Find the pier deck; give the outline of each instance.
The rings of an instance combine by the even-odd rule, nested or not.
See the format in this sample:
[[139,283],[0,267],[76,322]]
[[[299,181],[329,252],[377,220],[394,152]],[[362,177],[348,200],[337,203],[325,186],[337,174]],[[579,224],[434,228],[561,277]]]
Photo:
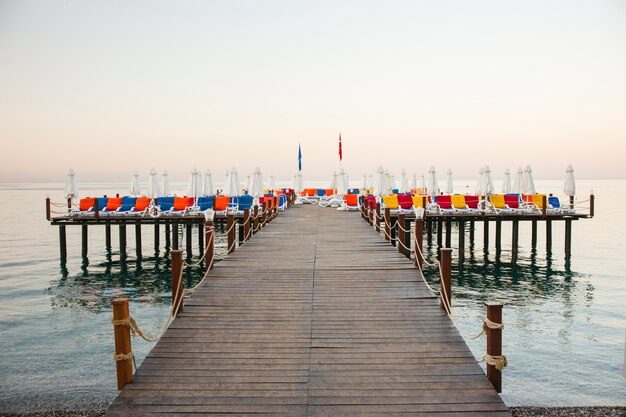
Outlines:
[[126,386],[107,412],[107,416],[172,415],[202,414],[211,415],[351,416],[356,415],[383,416],[464,416],[471,415],[510,416],[509,411],[491,385],[465,343],[411,263],[390,246],[363,221],[358,213],[347,213],[315,206],[297,206],[290,209],[238,250],[216,265],[205,282],[185,303],[185,307],[136,372],[133,382]]

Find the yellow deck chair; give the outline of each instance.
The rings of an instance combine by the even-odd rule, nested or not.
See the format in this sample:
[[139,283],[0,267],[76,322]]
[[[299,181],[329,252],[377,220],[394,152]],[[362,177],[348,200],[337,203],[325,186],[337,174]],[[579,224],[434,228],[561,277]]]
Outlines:
[[451,203],[453,208],[458,212],[468,212],[469,210],[466,203],[464,195],[452,195],[451,198]]
[[[547,196],[544,194],[535,194],[532,196],[532,200],[533,210],[538,210],[536,211],[542,212],[544,204],[543,203],[543,198]],[[546,201],[547,203],[547,199],[546,197]]]
[[[425,208],[424,205],[424,197],[426,196],[420,195],[414,195],[416,196],[412,196],[413,206],[416,208],[420,207]],[[427,197],[426,200],[427,202]]]
[[506,205],[505,200],[503,194],[492,194],[488,196],[488,197],[491,208],[496,214],[505,213],[511,213],[511,209]]
[[399,207],[397,195],[391,195],[389,196],[383,196],[383,203],[385,208],[389,208],[392,210],[397,210]]

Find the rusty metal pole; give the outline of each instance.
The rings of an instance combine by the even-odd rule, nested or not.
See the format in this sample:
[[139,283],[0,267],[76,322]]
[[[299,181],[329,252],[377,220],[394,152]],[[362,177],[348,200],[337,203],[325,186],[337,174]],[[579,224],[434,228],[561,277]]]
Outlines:
[[[446,310],[446,300],[451,309],[452,302],[451,291],[451,260],[452,248],[440,248],[440,262],[442,279],[440,292],[441,298],[440,305],[442,309]],[[444,301],[444,296],[446,299]]]
[[[502,329],[493,329],[487,328],[486,332],[487,336],[487,354],[491,356],[502,356]],[[499,394],[502,390],[502,372],[492,365],[487,364],[487,377],[495,389]],[[497,324],[502,324],[502,304],[487,303],[487,319]]]
[[171,273],[172,295],[173,313],[175,317],[182,308],[182,298],[184,291],[182,283],[182,278],[181,274],[182,270],[182,250],[170,250],[171,258]]
[[[132,355],[132,351],[130,333],[130,327],[122,324],[116,324],[114,327],[115,351],[115,355]],[[127,360],[116,360],[117,380],[117,386],[119,390],[123,389],[125,385],[131,382],[133,378],[132,369],[132,356]],[[127,320],[129,316],[129,298],[117,298],[112,301],[113,317],[113,321],[116,322]]]

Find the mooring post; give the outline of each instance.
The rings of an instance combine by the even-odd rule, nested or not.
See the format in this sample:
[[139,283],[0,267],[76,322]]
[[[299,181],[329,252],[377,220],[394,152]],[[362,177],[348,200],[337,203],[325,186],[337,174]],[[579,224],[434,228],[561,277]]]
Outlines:
[[59,241],[60,255],[61,263],[65,264],[67,262],[67,258],[66,225],[62,224],[58,226],[59,228]]
[[423,259],[422,255],[423,251],[423,232],[424,220],[420,218],[416,218],[415,223],[414,239],[416,243],[415,258],[414,262],[416,266],[417,266],[421,269],[423,263]]
[[255,234],[257,233],[259,226],[259,217],[258,213],[259,209],[258,205],[255,205],[254,207],[254,211],[253,228],[252,233]]
[[452,221],[450,219],[446,219],[445,224],[445,234],[446,232],[445,241],[445,247],[450,248],[451,246],[452,225]]
[[227,217],[227,236],[228,254],[232,253],[235,249],[235,232],[234,223],[235,219],[233,214],[228,214]]
[[[493,357],[498,357],[502,356],[502,329],[492,329],[487,327],[486,331],[487,337],[487,346],[486,353]],[[497,392],[500,393],[502,388],[502,372],[493,365],[487,364],[487,377]],[[487,303],[487,319],[495,324],[502,324],[502,304]]]
[[380,202],[376,202],[376,232],[379,233],[380,233],[381,229],[381,207]]
[[551,253],[552,249],[552,220],[546,220],[546,249],[548,253]]
[[512,256],[512,263],[516,263],[518,257],[519,235],[519,221],[517,220],[513,220],[512,223],[512,250],[511,248]]
[[489,246],[489,222],[486,218],[484,221],[484,250],[487,251]]
[[182,280],[182,250],[173,250],[170,252],[171,256],[171,275],[172,293],[172,297],[173,315],[176,316],[182,307],[182,298],[184,291]]
[[569,220],[565,220],[565,253],[567,259],[571,256],[571,251],[572,229],[572,220],[567,219]]
[[155,220],[154,227],[154,251],[157,255],[158,254],[160,249],[160,226],[159,221]]
[[385,225],[385,240],[390,241],[391,241],[391,231],[390,214],[390,210],[387,206],[384,211]]
[[532,220],[531,223],[531,244],[532,248],[535,248],[537,243],[537,222],[536,220]]
[[458,224],[459,232],[458,239],[458,254],[459,262],[461,265],[464,261],[465,249],[465,222],[466,221],[460,220]]
[[136,253],[136,257],[137,259],[141,259],[142,255],[142,241],[141,228],[141,224],[140,220],[136,220],[135,223],[135,231]]
[[495,240],[496,252],[500,252],[502,247],[501,244],[502,225],[502,221],[501,220],[497,220],[495,221],[496,227],[495,235]]
[[214,248],[215,230],[214,225],[212,221],[206,221],[205,224],[205,236],[206,248],[205,263],[205,267],[211,269],[213,268]]
[[241,242],[249,240],[251,236],[250,229],[250,210],[248,209],[244,209],[243,220],[244,227],[243,230],[244,238]]
[[403,229],[404,227],[405,214],[398,214],[396,222],[397,227],[398,231],[398,237],[397,239],[399,243],[397,245],[399,253],[400,253],[406,256],[406,252],[403,246],[405,243],[405,234]]
[[47,197],[46,200],[46,219],[49,221],[51,218],[51,201],[49,197]]
[[119,238],[120,252],[120,256],[122,259],[126,257],[126,224],[127,223],[123,222],[119,224]]
[[133,357],[130,334],[130,327],[124,323],[129,320],[129,298],[117,298],[111,301],[113,312],[115,350],[115,354],[117,377],[117,384],[118,390],[123,389],[126,385],[132,381],[133,377],[132,371],[133,361]]
[[591,193],[590,196],[590,212],[589,216],[592,218],[594,217],[595,209],[595,197],[593,193]]
[[87,223],[83,223],[81,226],[82,232],[82,251],[81,253],[83,258],[87,257],[88,253],[88,227]]
[[185,234],[186,240],[186,247],[187,257],[191,257],[192,255],[192,232],[193,228],[191,223],[187,223],[186,226],[186,230]]
[[451,310],[452,303],[451,290],[451,260],[452,248],[440,248],[440,264],[441,272],[440,295],[441,293],[440,307],[448,312],[448,306]]

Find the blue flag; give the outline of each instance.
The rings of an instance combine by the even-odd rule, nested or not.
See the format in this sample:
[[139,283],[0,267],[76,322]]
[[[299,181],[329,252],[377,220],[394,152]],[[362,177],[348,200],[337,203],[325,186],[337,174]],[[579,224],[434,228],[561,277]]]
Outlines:
[[299,171],[303,170],[302,169],[302,157],[300,144],[299,143],[298,156],[298,163]]

